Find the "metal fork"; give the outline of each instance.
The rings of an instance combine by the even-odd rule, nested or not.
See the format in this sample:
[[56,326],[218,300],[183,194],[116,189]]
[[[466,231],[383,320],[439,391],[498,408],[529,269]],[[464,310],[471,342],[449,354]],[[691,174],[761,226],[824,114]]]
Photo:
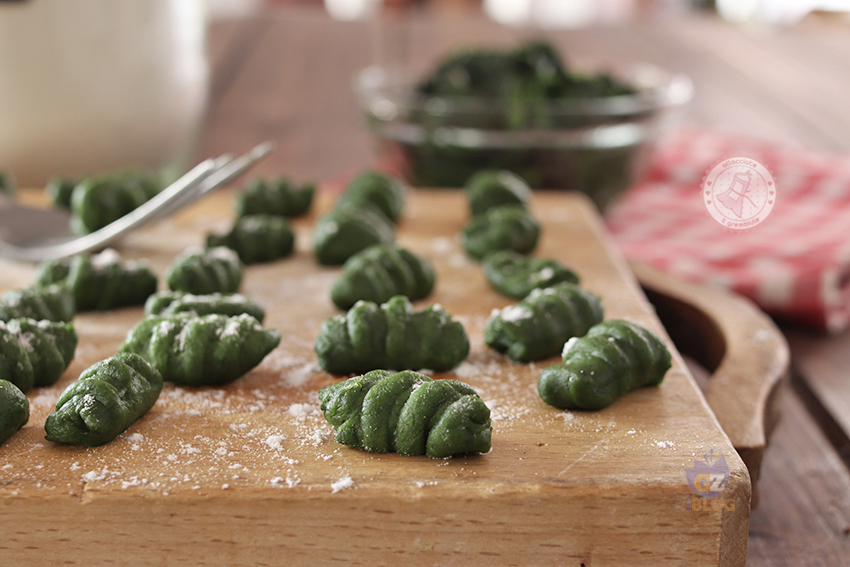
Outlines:
[[[233,180],[270,152],[273,148],[273,142],[264,142],[245,154],[235,159],[227,155],[203,161],[154,197],[123,217],[96,231],[83,236],[66,236],[59,238],[42,233],[37,241],[20,242],[12,243],[0,240],[0,256],[22,261],[37,262],[61,258],[94,250],[111,243],[131,231],[167,216],[196,201],[211,191]],[[10,203],[5,205],[0,204],[0,208],[5,208],[7,214],[36,217],[34,224],[42,226],[59,226],[61,230],[67,232],[67,215],[63,215],[57,221],[57,211],[39,210]],[[27,219],[28,224],[34,223]]]

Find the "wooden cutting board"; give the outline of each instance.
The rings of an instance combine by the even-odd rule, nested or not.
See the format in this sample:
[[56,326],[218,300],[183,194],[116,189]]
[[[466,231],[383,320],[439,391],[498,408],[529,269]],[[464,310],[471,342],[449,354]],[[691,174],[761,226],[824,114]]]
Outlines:
[[[142,317],[142,308],[78,315],[74,320],[80,339],[76,358],[57,386],[30,390],[31,422],[0,449],[0,563],[7,565],[105,564],[162,565],[536,565],[600,566],[609,565],[745,565],[751,483],[747,471],[678,356],[661,386],[636,390],[601,412],[568,412],[547,406],[537,397],[536,382],[541,369],[558,359],[520,365],[485,348],[482,331],[492,310],[513,303],[489,289],[479,265],[464,256],[457,236],[469,213],[461,192],[412,192],[398,234],[398,242],[433,261],[438,277],[434,294],[416,307],[438,302],[464,324],[472,345],[468,359],[453,371],[434,376],[461,379],[476,388],[492,411],[492,450],[489,454],[440,460],[368,453],[340,446],[318,408],[317,390],[337,380],[320,370],[312,346],[323,320],[338,313],[328,295],[339,268],[318,267],[310,252],[310,231],[316,216],[296,221],[298,251],[292,258],[247,268],[242,292],[257,298],[267,309],[266,325],[282,330],[282,344],[248,375],[223,388],[180,388],[167,385],[153,410],[116,440],[99,448],[58,446],[44,440],[43,423],[62,390],[88,366],[115,353],[129,328]],[[610,248],[592,205],[577,194],[536,193],[531,210],[544,227],[537,255],[556,257],[580,272],[583,285],[602,296],[607,318],[628,318],[667,337],[626,265]],[[119,247],[125,257],[148,258],[158,275],[187,246],[202,244],[206,233],[228,229],[232,194],[222,193],[127,239]],[[729,470],[727,487],[715,501],[700,500],[688,485],[685,471],[707,456],[712,461],[724,456]],[[33,267],[0,260],[0,291],[32,284]]]

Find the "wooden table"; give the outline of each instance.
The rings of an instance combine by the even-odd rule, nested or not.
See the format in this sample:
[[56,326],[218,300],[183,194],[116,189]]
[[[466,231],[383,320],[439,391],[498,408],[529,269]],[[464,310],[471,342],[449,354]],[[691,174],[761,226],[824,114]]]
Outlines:
[[[269,8],[254,16],[213,22],[211,33],[212,90],[207,124],[197,155],[203,157],[244,150],[265,138],[278,141],[278,150],[253,171],[258,175],[286,174],[298,179],[333,180],[374,163],[372,143],[361,120],[352,86],[357,71],[375,61],[374,22],[334,23],[316,6]],[[796,29],[743,29],[706,16],[651,15],[627,26],[546,33],[569,55],[620,62],[645,60],[692,76],[698,94],[688,110],[687,121],[810,146],[828,151],[850,150],[850,109],[846,95],[850,86],[850,35],[847,24],[828,19],[804,23]],[[773,436],[762,467],[760,504],[751,516],[748,558],[751,566],[833,566],[850,564],[850,385],[843,370],[850,367],[850,332],[829,338],[786,328],[792,351],[794,374],[781,402],[782,419]],[[406,23],[409,59],[414,68],[424,69],[447,49],[471,42],[511,43],[529,32],[499,28],[476,14],[435,10],[411,15]]]

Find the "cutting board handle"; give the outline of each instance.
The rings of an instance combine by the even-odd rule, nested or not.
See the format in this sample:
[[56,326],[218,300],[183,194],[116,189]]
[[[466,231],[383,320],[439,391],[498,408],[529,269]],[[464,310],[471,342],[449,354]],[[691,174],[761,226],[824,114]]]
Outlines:
[[768,436],[778,420],[777,394],[789,371],[789,349],[785,338],[769,317],[746,298],[720,289],[680,281],[644,264],[632,262],[631,267],[671,338],[680,352],[692,358],[711,372],[711,376],[702,387],[707,402],[749,470],[753,487],[752,508],[758,499],[757,483]]

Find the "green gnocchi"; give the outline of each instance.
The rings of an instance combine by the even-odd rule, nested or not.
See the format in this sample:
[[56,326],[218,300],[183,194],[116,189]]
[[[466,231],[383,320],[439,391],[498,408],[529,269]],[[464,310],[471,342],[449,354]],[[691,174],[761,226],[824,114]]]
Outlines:
[[96,363],[84,371],[79,378],[65,389],[56,404],[55,411],[48,416],[45,423],[46,440],[58,443],[98,446],[109,442],[122,433],[153,407],[162,389],[163,382],[161,374],[141,357],[135,354],[122,353]]
[[229,383],[242,376],[255,367],[280,343],[281,335],[277,329],[264,329],[256,319],[246,314],[230,317],[218,314],[200,316],[189,312],[171,315],[146,317],[129,331],[119,353],[135,353],[145,358],[162,376],[165,381],[188,386],[215,386]]
[[483,258],[482,265],[486,279],[495,290],[504,295],[516,299],[523,299],[535,289],[550,287],[562,282],[578,284],[580,279],[575,272],[553,259],[532,257],[509,250],[501,250],[488,254]]
[[344,206],[348,205],[358,207],[367,204],[377,207],[392,223],[397,223],[402,213],[405,201],[405,189],[403,183],[397,178],[369,170],[360,174],[350,181],[345,191],[339,199],[336,206]]
[[375,370],[364,375],[351,378],[328,386],[319,391],[321,408],[327,420],[336,429],[336,440],[344,445],[379,453],[395,452],[405,456],[426,455],[432,458],[444,458],[461,453],[488,453],[491,448],[491,423],[489,410],[474,389],[464,383],[451,379],[434,380],[425,375],[410,371],[404,371],[394,374],[384,370]]
[[434,270],[428,261],[403,248],[393,245],[374,245],[354,255],[346,261],[342,273],[333,284],[331,295],[332,300],[340,309],[347,310],[360,300],[382,303],[397,295],[404,295],[413,300],[422,299],[431,293],[435,282]]
[[502,206],[517,206],[526,208],[531,196],[531,190],[525,182],[515,174],[506,170],[483,170],[478,172],[469,179],[466,185],[466,192],[471,214],[475,216],[486,213],[490,209]]
[[591,327],[603,320],[603,307],[598,297],[591,292],[569,283],[562,283],[555,286],[535,290],[519,303],[495,312],[488,321],[485,329],[484,340],[489,347],[506,354],[512,359],[522,363],[547,358],[558,354],[566,341],[572,337],[584,335]]
[[584,337],[571,339],[563,347],[563,364],[546,367],[538,379],[538,390],[543,402],[558,408],[567,409],[599,410],[609,406],[621,396],[637,388],[660,384],[671,365],[671,355],[664,342],[652,332],[632,322],[621,320],[608,320],[593,326]]
[[234,225],[228,233],[223,235],[212,234],[207,237],[207,248],[213,248],[223,246],[235,250],[243,264],[252,264],[272,261],[290,255],[294,249],[295,235],[290,225],[284,217],[260,214],[239,217]]
[[229,294],[216,293],[203,295],[197,295],[172,291],[161,291],[149,297],[145,304],[144,311],[146,315],[171,315],[183,312],[191,312],[198,315],[219,314],[230,316],[235,316],[245,313],[253,317],[262,323],[265,317],[265,310],[257,301],[245,295],[233,293]]
[[28,399],[19,388],[9,381],[0,378],[0,446],[4,443],[29,421],[30,412]]
[[66,286],[58,284],[44,286],[33,286],[26,288],[9,291],[0,298],[0,321],[7,321],[18,318],[67,322],[72,320],[76,312],[74,296],[71,290]]
[[0,375],[24,392],[35,386],[48,386],[54,384],[67,368],[74,357],[78,339],[74,328],[70,322],[57,322],[20,318],[0,323]]
[[76,309],[78,312],[95,310],[104,311],[127,306],[141,305],[157,290],[157,277],[144,262],[130,261],[122,262],[120,256],[116,251],[109,249],[95,255],[82,254],[71,258],[47,262],[40,265],[36,276],[38,285],[45,286],[55,284],[67,285],[74,295]]
[[366,372],[377,369],[414,370],[426,368],[436,371],[447,371],[465,359],[469,351],[469,341],[463,326],[452,318],[441,306],[435,304],[415,314],[410,300],[404,296],[395,296],[382,305],[361,300],[345,314],[332,317],[324,322],[314,345],[321,367],[328,372],[335,374],[349,374]]
[[178,256],[166,270],[166,279],[169,289],[199,295],[217,293],[233,293],[239,290],[243,276],[243,266],[236,252],[226,247],[216,247],[203,250],[199,249],[188,249]]
[[310,208],[313,201],[316,187],[314,183],[306,183],[299,187],[283,177],[279,177],[273,180],[254,179],[235,199],[235,207],[237,216],[269,215],[284,217],[297,217],[306,214]]
[[376,206],[369,204],[354,205],[349,204],[338,206],[318,220],[313,231],[313,241],[314,253],[319,263],[325,265],[340,265],[358,252],[371,246],[392,244],[394,240],[394,231],[392,223]]
[[480,260],[490,253],[507,249],[522,253],[528,253],[534,250],[537,244],[540,232],[540,225],[524,208],[516,206],[499,206],[472,218],[462,230],[461,239],[462,245],[466,253],[473,259]]
[[158,176],[152,172],[141,170],[133,170],[114,174],[104,175],[83,179],[71,192],[71,227],[77,234],[88,234],[108,225],[134,210],[159,193],[163,188],[162,183]]

